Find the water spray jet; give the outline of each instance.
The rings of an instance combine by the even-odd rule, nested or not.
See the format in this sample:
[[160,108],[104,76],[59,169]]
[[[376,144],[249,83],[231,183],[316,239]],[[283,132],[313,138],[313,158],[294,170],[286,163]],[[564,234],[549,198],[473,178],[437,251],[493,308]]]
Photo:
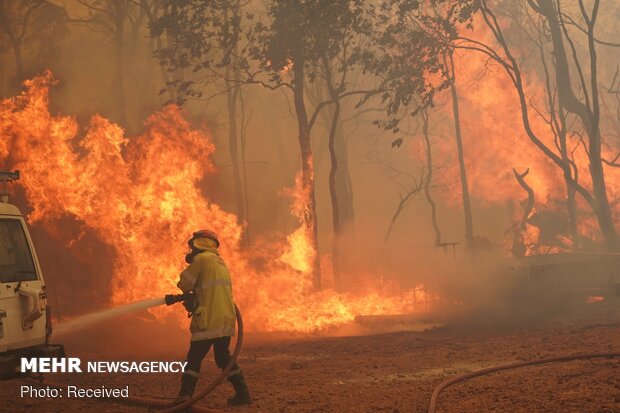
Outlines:
[[181,302],[188,312],[188,317],[191,317],[195,304],[195,296],[192,292],[186,294],[169,294],[162,298],[156,298],[144,300],[84,315],[68,321],[60,323],[55,330],[55,335],[62,335],[74,332],[82,329],[94,324],[101,322],[126,314],[140,311],[166,304],[168,306]]
[[108,320],[115,317],[144,310],[166,304],[165,298],[153,298],[119,306],[104,310],[84,315],[65,322],[61,322],[54,330],[54,335],[65,335],[82,329],[94,324]]

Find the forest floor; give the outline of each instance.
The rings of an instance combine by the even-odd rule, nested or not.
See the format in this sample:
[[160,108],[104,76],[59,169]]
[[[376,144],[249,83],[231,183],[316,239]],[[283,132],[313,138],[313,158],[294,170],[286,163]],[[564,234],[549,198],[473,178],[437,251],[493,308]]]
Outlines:
[[[201,404],[231,412],[425,412],[434,387],[447,378],[477,369],[519,361],[577,353],[620,351],[620,311],[616,308],[592,316],[521,324],[495,323],[457,323],[424,331],[404,331],[367,335],[334,337],[247,333],[239,361],[246,376],[254,401],[250,407],[226,407],[226,398],[233,393],[228,382],[222,385]],[[456,384],[443,392],[439,399],[438,412],[620,412],[620,359],[599,359],[544,365],[496,373]],[[63,339],[68,355],[80,357],[83,362],[97,360],[184,360],[188,336],[177,327],[150,322],[148,328],[140,327],[146,320],[134,317],[93,327],[83,333]],[[92,399],[71,399],[19,398],[20,386],[28,384],[26,380],[16,379],[4,382],[0,387],[0,412],[141,412],[147,409]],[[84,374],[49,374],[51,381],[88,388],[104,386],[108,388],[129,386],[130,395],[175,397],[179,384],[179,374]],[[199,386],[204,386],[217,375],[211,353],[203,365]]]

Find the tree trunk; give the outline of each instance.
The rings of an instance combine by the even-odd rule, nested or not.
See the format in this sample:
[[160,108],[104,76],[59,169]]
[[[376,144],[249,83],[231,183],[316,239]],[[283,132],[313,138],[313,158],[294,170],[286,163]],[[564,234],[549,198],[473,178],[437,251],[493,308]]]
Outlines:
[[[550,117],[550,124],[551,128],[558,140],[562,164],[562,168],[566,189],[566,204],[569,220],[569,227],[571,238],[573,242],[573,249],[577,248],[577,221],[576,188],[570,183],[573,180],[578,183],[578,170],[571,159],[568,152],[567,138],[568,130],[566,122],[566,115],[564,109],[557,102],[557,86],[553,90],[546,59],[544,47],[541,40],[539,47],[541,60],[545,75],[545,80],[547,100]],[[542,40],[542,28],[539,28],[539,36]]]
[[248,223],[244,232],[244,237],[248,246],[251,242],[249,220],[250,213],[249,206],[249,199],[247,166],[246,157],[247,139],[246,141],[247,124],[243,125],[246,120],[246,116],[245,105],[243,97],[243,92],[241,88],[239,88],[239,101],[241,105],[241,119],[240,142],[241,171],[243,186],[243,193],[245,217]]
[[10,44],[13,51],[15,61],[18,80],[18,84],[24,80],[24,70],[22,54],[20,41],[18,37],[13,33],[8,16],[8,11],[7,11],[10,6],[6,3],[3,0],[0,4],[0,25],[3,29],[4,33],[6,34]]
[[24,68],[20,42],[15,39],[11,41],[11,46],[13,50],[16,65],[17,75],[20,82],[24,80]]
[[337,159],[339,160],[338,169],[336,173],[336,192],[338,196],[340,211],[340,222],[342,231],[345,235],[349,232],[353,231],[354,220],[353,191],[349,166],[348,151],[348,139],[343,131],[342,116],[338,120],[334,145]]
[[457,145],[457,149],[462,193],[465,227],[465,238],[467,246],[471,248],[473,245],[473,222],[466,168],[464,158],[464,154],[461,130],[459,108],[457,91],[455,82],[455,72],[452,54],[449,54],[447,59],[444,57],[447,67],[450,72],[450,88],[452,100],[454,124],[455,128],[455,137]]
[[[228,130],[229,134],[229,148],[233,172],[234,188],[236,204],[237,222],[239,225],[246,226],[245,204],[243,194],[243,185],[241,177],[241,172],[238,145],[237,112],[237,105],[239,89],[239,83],[227,81],[227,100],[228,118],[229,126]],[[247,247],[247,240],[244,229],[241,244]],[[238,78],[238,70],[232,68],[235,72],[234,77]]]
[[[384,237],[383,246],[382,250],[385,250],[390,235],[393,229],[396,222],[400,215],[414,195],[424,188],[422,179],[420,182],[415,182],[412,188],[403,197],[402,193],[400,196],[400,200],[388,226],[388,228]],[[426,181],[425,177],[423,181]]]
[[335,143],[337,129],[340,119],[341,105],[337,92],[332,84],[331,73],[328,60],[324,57],[324,63],[327,75],[326,83],[330,97],[333,102],[333,109],[330,128],[329,131],[328,144],[330,159],[330,169],[328,182],[332,209],[333,235],[332,246],[332,266],[335,285],[339,291],[341,287],[341,256],[340,245],[342,234],[342,230],[340,218],[340,209],[336,182],[338,170],[338,161]]
[[563,174],[565,182],[567,196],[566,201],[566,205],[569,219],[569,223],[571,238],[573,242],[573,248],[578,247],[577,218],[576,191],[574,187],[570,182],[571,180],[578,181],[578,169],[572,167],[572,162],[569,157],[567,143],[567,133],[566,124],[562,108],[561,107],[558,114],[559,118],[558,139],[560,143],[560,148],[562,160],[564,164],[563,170]]
[[314,254],[311,265],[312,270],[311,273],[313,286],[315,290],[321,290],[321,277],[318,244],[317,222],[314,183],[314,169],[310,136],[307,112],[304,101],[304,84],[305,80],[304,65],[304,60],[299,57],[294,58],[293,70],[294,78],[293,82],[294,92],[294,103],[298,124],[298,140],[300,148],[301,158],[301,167],[302,189],[307,196],[307,205],[304,212],[304,223],[311,247],[314,251]]
[[339,290],[343,291],[343,276],[351,268],[355,237],[353,199],[352,185],[348,159],[348,139],[343,130],[342,115],[338,119],[334,145],[336,157],[338,160],[338,166],[335,178],[335,191],[337,195],[339,211],[340,227],[339,245],[340,249],[340,271],[341,273]]
[[351,214],[349,212],[352,208],[351,199],[348,195],[347,181],[348,169],[343,169],[341,165],[348,166],[347,161],[346,145],[342,131],[342,125],[340,117],[341,109],[340,98],[333,83],[330,64],[325,56],[323,60],[326,76],[325,82],[329,96],[333,103],[333,110],[331,114],[328,143],[330,163],[329,178],[329,191],[332,207],[332,218],[334,235],[332,243],[332,267],[334,275],[334,283],[337,290],[342,290],[342,245],[345,234],[345,222],[350,223]]
[[[594,197],[596,205],[597,217],[599,224],[605,240],[608,251],[613,252],[620,252],[620,246],[617,233],[615,228],[607,195],[606,186],[601,157],[601,145],[600,135],[596,138],[590,138],[590,153],[589,157],[590,163],[590,173],[592,178]],[[598,130],[593,133],[598,134]]]
[[584,77],[578,61],[576,61],[580,81],[585,94],[585,103],[578,99],[573,90],[568,61],[563,39],[562,28],[558,17],[559,11],[552,0],[540,0],[540,8],[535,9],[547,19],[552,40],[556,65],[556,80],[558,87],[558,96],[561,106],[568,111],[577,115],[580,119],[588,135],[588,147],[589,169],[593,188],[594,210],[608,250],[614,252],[620,251],[620,244],[614,224],[608,199],[601,155],[600,116],[597,77],[597,60],[593,33],[599,1],[595,0],[592,15],[587,23],[590,65],[590,76],[591,84],[588,96]]
[[513,167],[513,172],[516,179],[519,184],[526,192],[528,197],[524,204],[522,217],[520,225],[520,229],[524,232],[527,228],[527,225],[529,217],[535,205],[535,194],[532,188],[526,183],[525,178],[529,173],[529,167],[527,170],[520,174]]
[[437,209],[436,204],[431,194],[432,174],[433,163],[432,158],[432,152],[429,133],[429,117],[427,112],[425,109],[421,114],[423,121],[423,136],[425,144],[427,169],[427,176],[424,183],[424,190],[426,199],[431,208],[431,220],[435,236],[435,245],[437,246],[441,244],[442,240],[441,233],[437,219]]
[[570,228],[571,238],[573,242],[573,249],[579,249],[580,243],[578,238],[577,225],[577,214],[576,195],[576,191],[570,184],[567,178],[565,176],[567,195],[567,209],[569,217],[569,224]]
[[[171,86],[171,82],[166,67],[158,60],[158,66],[160,71],[161,79],[162,79],[170,101],[177,102],[177,97],[175,88]],[[148,24],[150,25],[154,24],[159,14],[156,2],[154,6],[152,11],[147,3],[142,2],[142,6],[148,19]],[[148,54],[149,59],[153,59],[154,51],[152,43],[154,39],[155,45],[155,50],[161,50],[163,47],[161,35],[155,38],[151,38],[151,43],[149,44],[150,50]]]
[[[245,208],[245,202],[239,155],[239,135],[237,125],[237,106],[240,90],[240,82],[241,78],[239,64],[237,57],[236,41],[234,46],[230,52],[232,56],[231,63],[233,74],[233,81],[226,81],[228,115],[229,125],[229,148],[233,172],[234,186],[236,202],[237,216],[237,222],[245,228],[242,233],[241,246],[247,246],[248,242],[247,233],[245,229],[247,225],[247,218]],[[235,19],[240,19],[240,0],[237,0],[230,12]],[[234,29],[233,37],[235,40],[238,36],[238,24]],[[226,78],[229,79],[230,68],[228,68]]]
[[[561,107],[579,116],[589,136],[590,144],[598,154],[589,151],[590,167],[593,182],[594,194],[592,194],[567,172],[564,176],[571,188],[587,202],[595,213],[608,250],[614,252],[620,250],[618,243],[618,236],[614,226],[607,198],[600,154],[600,135],[598,129],[598,92],[596,85],[596,54],[594,50],[593,24],[590,20],[588,33],[590,49],[590,54],[593,59],[591,63],[593,101],[596,102],[594,113],[590,113],[588,106],[578,100],[572,89],[566,54],[563,44],[560,26],[553,2],[546,0],[539,0],[539,3],[529,2],[530,7],[547,19],[554,48],[555,73],[559,100]],[[526,133],[532,142],[550,159],[566,172],[566,165],[561,156],[559,156],[542,141],[533,130],[529,119],[528,100],[525,95],[524,85],[518,63],[512,54],[496,17],[483,0],[481,11],[486,24],[492,31],[495,38],[502,48],[507,60],[502,59],[496,55],[488,55],[501,64],[511,79],[518,95],[522,121]],[[587,93],[585,82],[580,66],[577,64],[582,93]],[[597,124],[593,131],[593,123]],[[591,165],[598,162],[597,166]],[[577,169],[572,164],[573,170]]]
[[115,60],[112,79],[112,91],[114,98],[114,104],[116,111],[116,121],[124,127],[128,127],[126,108],[125,89],[125,57],[124,38],[125,14],[126,12],[123,0],[115,0],[113,3],[114,28],[113,43],[114,46]]

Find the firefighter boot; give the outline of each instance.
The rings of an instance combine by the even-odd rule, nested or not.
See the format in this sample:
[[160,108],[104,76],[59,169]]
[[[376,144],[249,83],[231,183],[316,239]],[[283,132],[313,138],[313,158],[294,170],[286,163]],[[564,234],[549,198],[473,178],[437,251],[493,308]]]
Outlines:
[[180,404],[189,400],[192,398],[195,388],[197,384],[198,378],[192,375],[188,374],[182,374],[181,387],[178,395],[173,404],[174,405]]
[[239,373],[232,375],[228,379],[233,386],[235,391],[235,395],[228,399],[227,403],[232,406],[241,405],[248,405],[252,403],[252,401],[247,384],[246,383],[243,374],[239,370]]

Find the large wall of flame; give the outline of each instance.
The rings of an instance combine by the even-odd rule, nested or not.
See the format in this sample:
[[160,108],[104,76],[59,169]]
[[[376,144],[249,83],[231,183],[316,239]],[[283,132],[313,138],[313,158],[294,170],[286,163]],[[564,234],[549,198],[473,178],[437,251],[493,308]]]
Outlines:
[[[49,114],[49,87],[54,81],[50,72],[25,83],[25,91],[16,98],[3,100],[0,106],[0,133],[7,138],[9,159],[0,159],[23,172],[22,184],[32,211],[28,218],[32,224],[43,224],[68,216],[74,218],[83,229],[94,231],[99,239],[114,250],[114,259],[110,304],[120,304],[163,295],[176,291],[176,281],[184,265],[183,258],[188,249],[186,242],[194,230],[209,227],[218,233],[222,245],[221,252],[233,273],[236,301],[245,308],[249,329],[313,331],[350,321],[358,314],[400,312],[408,309],[405,300],[387,297],[379,290],[356,297],[327,290],[319,293],[312,293],[309,275],[312,255],[306,252],[309,243],[306,235],[298,230],[285,238],[272,240],[260,249],[241,251],[239,244],[242,229],[234,216],[206,198],[199,185],[204,176],[215,171],[210,158],[215,149],[208,132],[192,129],[177,106],[167,106],[149,117],[144,135],[127,138],[121,128],[99,115],[93,115],[82,136],[75,118]],[[302,198],[305,194],[294,188],[289,191]],[[76,234],[69,232],[63,235],[74,240]],[[96,252],[88,259],[99,260]],[[299,208],[300,199],[293,203]]]

